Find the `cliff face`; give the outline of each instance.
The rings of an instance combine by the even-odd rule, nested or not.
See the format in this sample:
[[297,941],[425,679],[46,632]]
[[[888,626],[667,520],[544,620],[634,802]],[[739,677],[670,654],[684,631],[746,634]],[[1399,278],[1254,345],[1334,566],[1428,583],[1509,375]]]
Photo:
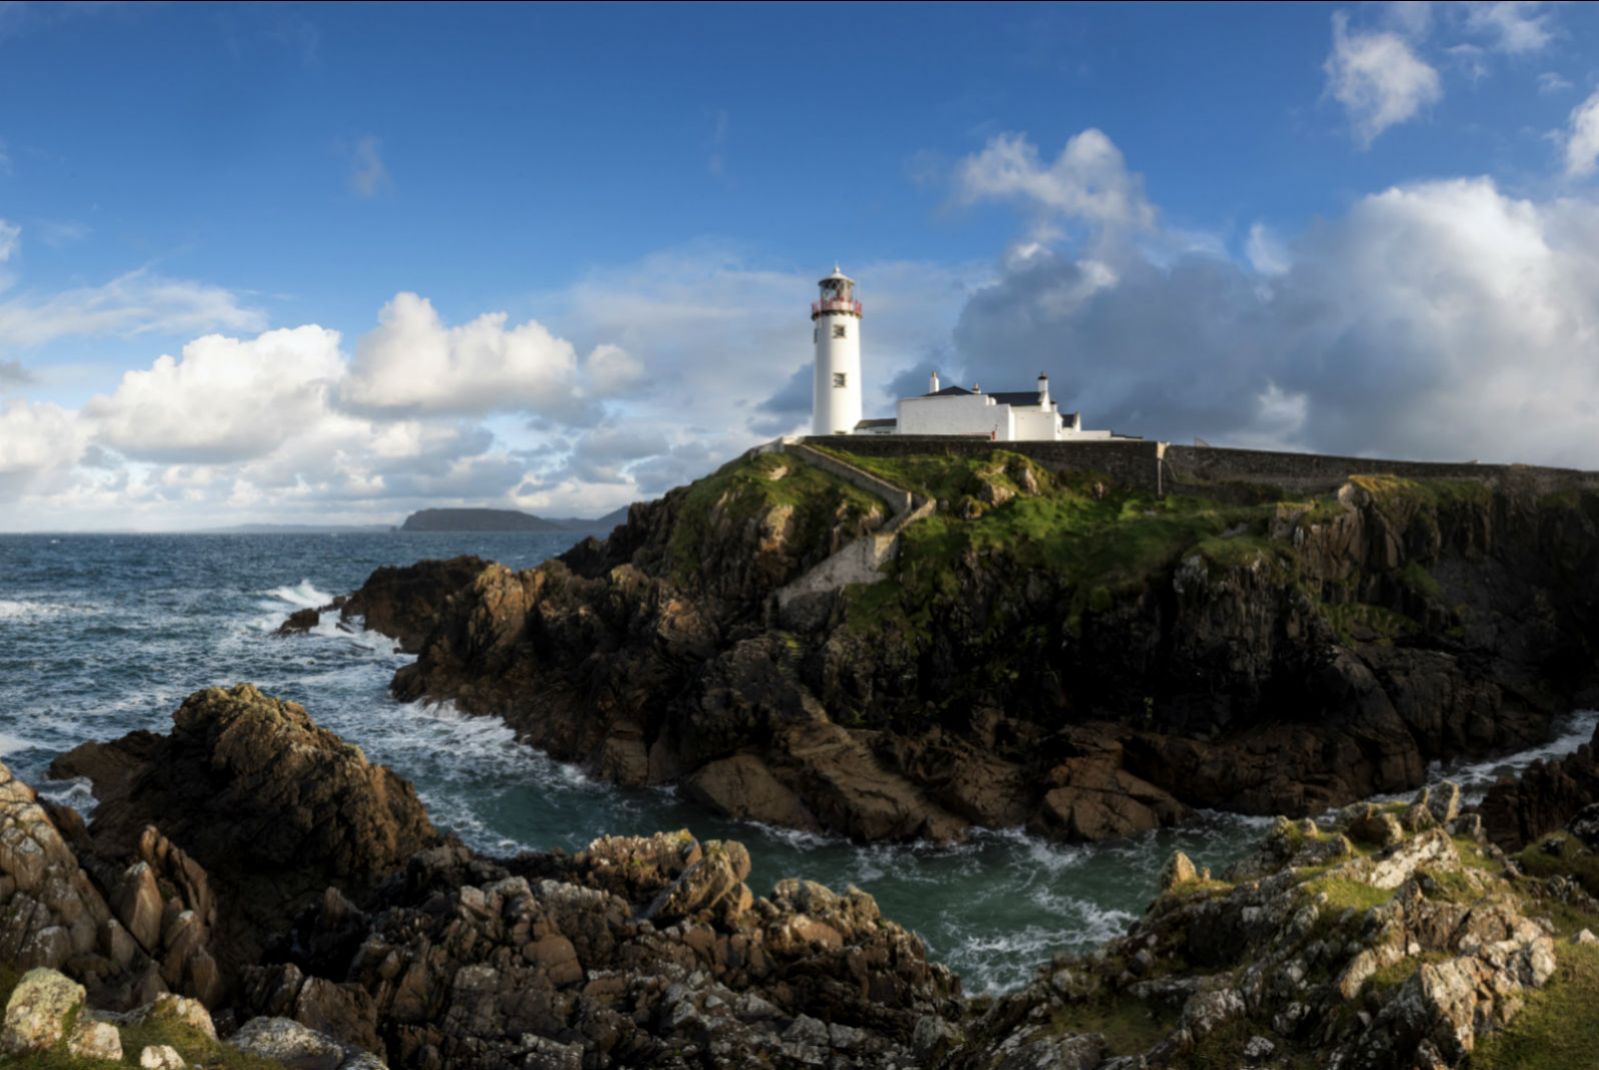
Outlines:
[[[883,518],[879,503],[783,454],[747,459],[633,511],[607,542],[588,541],[560,560],[522,574],[488,565],[436,606],[418,662],[395,677],[399,696],[451,698],[470,711],[503,716],[534,744],[625,784],[679,782],[689,795],[727,814],[875,839],[957,835],[966,824],[1019,825],[1069,839],[1094,839],[1177,821],[1191,805],[1294,815],[1421,783],[1429,760],[1513,749],[1545,736],[1550,718],[1595,683],[1594,627],[1599,621],[1599,497],[1588,491],[1552,495],[1508,477],[1490,483],[1355,477],[1332,498],[1231,504],[1191,494],[1158,499],[1088,479],[1062,479],[1013,454],[979,458],[854,458],[862,466],[940,502],[938,513],[905,529],[899,557],[883,583],[849,588],[786,629],[772,609],[774,591]],[[403,569],[358,594],[375,601]]]

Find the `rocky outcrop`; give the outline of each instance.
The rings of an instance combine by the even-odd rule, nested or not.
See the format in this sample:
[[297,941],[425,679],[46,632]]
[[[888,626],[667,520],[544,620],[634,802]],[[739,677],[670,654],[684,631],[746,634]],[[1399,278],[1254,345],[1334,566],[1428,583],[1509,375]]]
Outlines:
[[[630,512],[627,525],[532,571],[484,566],[436,605],[436,625],[393,684],[402,699],[451,699],[466,711],[504,717],[527,742],[623,785],[678,783],[688,796],[723,814],[864,839],[958,838],[969,825],[1026,827],[1067,840],[1101,839],[1177,822],[1193,807],[1300,816],[1421,784],[1430,761],[1505,752],[1546,738],[1553,716],[1598,684],[1599,496],[1584,488],[1561,493],[1502,472],[1491,481],[1415,483],[1389,477],[1355,477],[1332,498],[1301,502],[1164,499],[1050,473],[1025,458],[996,451],[990,459],[903,458],[897,472],[941,504],[938,515],[906,529],[889,579],[828,594],[800,623],[776,612],[774,594],[881,519],[881,506],[792,455],[754,455]],[[415,565],[417,585],[441,566]],[[396,569],[375,591],[411,574]]]
[[455,558],[402,568],[384,566],[376,569],[356,593],[326,609],[337,608],[342,619],[361,618],[370,629],[395,638],[402,650],[415,653],[438,624],[452,597],[469,584],[488,563],[474,556],[460,556]]
[[[17,805],[86,909],[116,914],[155,949],[144,961],[153,985],[190,986],[205,948],[229,980],[215,996],[216,1024],[198,1000],[158,994],[130,1013],[95,1012],[83,986],[107,971],[106,959],[80,954],[24,977],[10,998],[0,1050],[126,1052],[158,1064],[168,1043],[188,1062],[207,1061],[220,1041],[289,1067],[335,1070],[737,1066],[978,1068],[1281,1065],[1304,1058],[1337,1068],[1463,1067],[1556,983],[1575,955],[1591,955],[1599,905],[1565,874],[1523,875],[1483,836],[1480,815],[1459,812],[1459,792],[1449,784],[1404,803],[1349,806],[1329,825],[1279,819],[1254,852],[1217,877],[1178,853],[1162,873],[1160,896],[1127,935],[1088,955],[1057,955],[1027,987],[992,1001],[967,1003],[950,971],[930,961],[919,938],[882,916],[870,894],[786,879],[762,898],[749,887],[751,857],[736,841],[699,841],[687,832],[596,839],[580,852],[487,858],[413,820],[410,788],[307,720],[303,711],[243,687],[191,696],[167,738],[141,733],[78,757],[108,785],[104,830],[51,817],[13,780],[7,797]],[[218,941],[267,908],[234,885],[281,846],[235,810],[243,783],[262,791],[261,805],[289,824],[304,865],[280,860],[272,909],[300,908],[272,940],[254,931],[255,958],[235,963]],[[202,775],[187,747],[207,754],[216,809],[153,815],[120,870],[105,855],[137,807],[185,800],[129,755],[158,756],[186,775]],[[0,938],[13,947],[32,917],[0,915]],[[1587,867],[1585,846],[1577,853],[1538,856]],[[320,894],[279,899],[283,890],[319,884]],[[71,844],[97,855],[94,865],[76,866]],[[284,775],[269,777],[243,754],[251,752]],[[142,902],[152,884],[159,925]],[[311,819],[344,827],[311,834]],[[224,842],[238,858],[211,855]]]
[[75,828],[74,839],[87,866],[94,872],[126,941],[155,960],[162,986],[217,1005],[236,981],[238,969],[257,960],[266,941],[331,886],[357,896],[369,893],[417,851],[440,841],[410,785],[312,721],[302,708],[241,686],[194,693],[175,713],[170,736],[136,732],[113,743],[86,743],[53,762],[53,775],[89,777],[98,801],[91,826]]
[[[56,970],[36,968],[23,975],[9,994],[0,1033],[0,1066],[58,1065],[63,1056],[73,1066],[87,1064],[123,1064],[125,1054],[137,1053],[137,1065],[146,1070],[180,1070],[188,1066],[218,1065],[225,1052],[211,1017],[199,1003],[167,995],[124,1014],[91,1008],[83,987]],[[225,1064],[235,1066],[239,1052],[256,1058],[249,1065],[286,1070],[387,1070],[384,1062],[369,1052],[346,1048],[296,1022],[277,1019],[251,1019],[225,1042],[234,1051]],[[143,1043],[151,1037],[162,1037],[163,1043]]]
[[[81,897],[112,924],[126,926],[128,944],[152,988],[195,994],[194,1001],[168,995],[115,1021],[130,1028],[154,1016],[194,1029],[211,1027],[202,1000],[226,1023],[252,1022],[226,1041],[289,1066],[356,1070],[372,1057],[398,1067],[446,1067],[764,1065],[914,1066],[913,1035],[923,1017],[954,1020],[962,1009],[958,979],[929,960],[919,938],[880,915],[871,896],[791,879],[759,898],[748,885],[751,857],[736,841],[699,842],[687,833],[598,839],[580,853],[489,859],[433,832],[409,785],[309,719],[304,710],[244,686],[196,693],[177,711],[169,736],[140,733],[64,755],[57,769],[92,778],[101,800],[91,823],[57,836],[49,814],[33,806],[61,874],[77,874]],[[59,965],[80,981],[108,969],[95,957],[66,956]],[[0,918],[0,940],[26,931],[26,919]]]
[[[1554,925],[1541,917],[1544,885],[1513,876],[1492,844],[1471,834],[1475,821],[1455,818],[1453,830],[1437,824],[1451,804],[1424,796],[1411,806],[1391,807],[1402,836],[1375,854],[1365,854],[1352,842],[1373,826],[1366,807],[1352,808],[1331,828],[1280,819],[1254,855],[1217,880],[1199,872],[1180,854],[1168,868],[1162,894],[1127,935],[1088,955],[1060,955],[1040,969],[1033,984],[1001,998],[973,1021],[945,1064],[959,1070],[1002,1067],[1243,1066],[1320,1065],[1347,1070],[1463,1067],[1556,974],[1564,946]],[[1091,1028],[1107,1020],[1125,1023],[1110,1042]]]
[[1487,833],[1494,842],[1507,851],[1516,851],[1564,825],[1586,807],[1599,801],[1599,729],[1594,738],[1573,753],[1559,760],[1538,762],[1525,769],[1519,777],[1494,785],[1478,807]]
[[[56,820],[38,801],[33,790],[0,765],[0,961],[22,970],[33,968],[68,969],[100,998],[127,1003],[138,994],[161,990],[157,968],[113,911],[102,890],[80,864]],[[75,815],[63,813],[64,822]]]

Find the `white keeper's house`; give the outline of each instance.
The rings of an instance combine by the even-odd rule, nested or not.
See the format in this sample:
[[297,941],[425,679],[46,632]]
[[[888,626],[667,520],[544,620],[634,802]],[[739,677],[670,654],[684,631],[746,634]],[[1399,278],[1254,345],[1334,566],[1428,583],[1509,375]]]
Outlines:
[[1062,413],[1050,395],[1048,374],[1040,372],[1034,390],[985,392],[976,382],[969,389],[956,385],[942,386],[937,372],[931,375],[927,394],[898,399],[894,418],[862,419],[861,339],[862,305],[855,297],[855,282],[835,266],[833,273],[819,280],[820,297],[810,306],[815,350],[812,433],[816,435],[849,434],[955,436],[985,438],[997,441],[1055,441],[1124,438],[1109,431],[1083,430],[1079,412]]

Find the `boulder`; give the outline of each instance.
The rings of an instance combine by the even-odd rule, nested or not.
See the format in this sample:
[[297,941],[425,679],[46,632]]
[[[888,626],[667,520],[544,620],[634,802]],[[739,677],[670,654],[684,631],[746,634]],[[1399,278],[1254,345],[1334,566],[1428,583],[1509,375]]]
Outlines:
[[83,987],[62,974],[48,968],[34,968],[23,975],[12,992],[6,1006],[3,1027],[0,1031],[0,1053],[16,1056],[49,1051],[67,1036],[67,1023],[84,1005],[86,994]]
[[112,1023],[83,1016],[75,1024],[67,1040],[68,1053],[81,1059],[114,1063],[122,1063],[123,1051],[119,1030]]
[[292,1070],[338,1070],[347,1058],[345,1048],[331,1038],[287,1018],[252,1018],[227,1040],[231,1046],[245,1053],[277,1062]]
[[142,1048],[138,1065],[144,1070],[182,1070],[187,1065],[178,1051],[169,1045],[152,1045]]
[[1169,891],[1184,883],[1198,879],[1199,874],[1193,863],[1184,852],[1179,850],[1173,852],[1164,866],[1158,879],[1158,886],[1162,892]]

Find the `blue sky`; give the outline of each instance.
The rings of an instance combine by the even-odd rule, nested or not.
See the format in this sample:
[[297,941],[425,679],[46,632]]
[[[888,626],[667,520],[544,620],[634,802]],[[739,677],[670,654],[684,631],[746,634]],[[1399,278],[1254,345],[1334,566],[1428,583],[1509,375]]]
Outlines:
[[554,513],[597,513],[700,473],[745,445],[804,423],[810,284],[837,260],[862,281],[871,408],[937,366],[949,376],[1025,382],[1044,364],[1090,425],[1167,438],[1425,456],[1477,456],[1599,466],[1592,426],[1599,273],[1583,239],[1599,234],[1593,174],[1599,147],[1599,15],[1582,6],[1495,4],[1140,6],[785,6],[157,5],[0,3],[0,527],[182,527],[228,520],[390,520],[421,504],[505,504]]

